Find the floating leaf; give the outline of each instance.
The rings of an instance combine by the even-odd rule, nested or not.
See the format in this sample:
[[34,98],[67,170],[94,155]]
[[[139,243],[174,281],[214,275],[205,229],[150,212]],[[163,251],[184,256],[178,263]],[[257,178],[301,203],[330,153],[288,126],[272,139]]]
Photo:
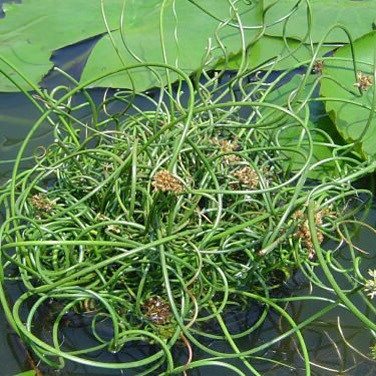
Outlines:
[[[318,124],[311,121],[306,125],[311,133],[313,144],[313,149],[312,158],[310,162],[311,169],[307,176],[312,179],[322,180],[327,178],[329,176],[338,176],[337,164],[333,160],[333,153],[336,148],[336,145],[332,143],[332,141],[325,133],[321,132],[321,126],[332,125],[330,119],[326,118],[322,118]],[[303,136],[302,127],[298,125],[293,125],[286,129],[282,134],[279,140],[282,146],[286,147],[295,148],[298,146],[300,150],[305,150],[308,154],[310,147],[307,138]],[[294,152],[287,151],[286,154],[290,159],[289,164],[289,168],[293,171],[297,172],[303,167],[306,161],[306,158]],[[325,159],[327,162],[316,165],[316,163],[324,161]]]
[[[238,52],[242,46],[241,34],[232,10],[227,0],[173,1],[167,1],[162,5],[161,0],[149,0],[130,4],[126,8],[124,24],[124,28],[102,38],[92,52],[84,69],[81,80],[84,82],[96,78],[100,72],[104,74],[126,66],[136,64],[140,62],[167,63],[179,68],[189,74],[201,67],[207,60],[209,67],[214,66],[218,59],[227,54]],[[164,85],[167,79],[165,69],[154,68],[155,73],[149,68],[144,67],[110,76],[96,82],[94,86],[111,87],[129,87],[135,86],[137,90],[143,90],[152,86]],[[237,12],[242,15],[242,22],[248,27],[255,28],[243,30],[247,43],[260,32],[262,21],[262,2],[256,2],[251,6],[247,4],[239,4]],[[179,76],[170,70],[171,80],[175,79]]]
[[[330,119],[323,110],[323,106],[311,105],[312,113],[310,120],[306,125],[309,131],[313,141],[312,150],[312,158],[310,161],[310,166],[314,166],[317,162],[327,160],[326,162],[313,167],[308,175],[309,178],[321,180],[329,176],[338,176],[338,166],[332,159],[337,145],[342,143],[342,139],[336,134],[334,126]],[[279,144],[283,147],[293,149],[305,150],[308,156],[310,147],[306,132],[301,124],[290,117],[286,115],[281,117],[282,113],[268,110],[265,112],[270,116],[269,121],[273,119],[280,124],[280,130],[277,138]],[[289,81],[270,93],[267,97],[267,101],[288,109],[288,104],[290,101],[290,106],[295,106],[300,104],[301,100],[295,102],[292,95],[303,83],[303,76],[296,74]],[[286,150],[285,152],[287,159],[288,168],[295,172],[299,171],[304,165],[306,161],[306,157],[292,151]],[[299,97],[300,99],[305,98],[309,96],[315,77],[309,77]],[[302,111],[300,116],[304,117],[304,112]]]
[[[373,23],[376,18],[376,2],[373,0],[353,1],[355,0],[309,0],[312,13],[312,26],[310,32],[310,36],[313,42],[317,43],[324,39],[326,43],[349,42],[348,38],[343,30],[336,28],[327,36],[326,35],[330,28],[338,24],[346,27],[354,39],[371,31]],[[308,30],[307,13],[307,2],[298,0],[266,0],[265,8],[272,5],[266,14],[266,24],[271,26],[267,28],[266,34],[274,36],[282,36],[302,40],[305,36]],[[291,14],[287,21],[285,33],[283,29],[285,21],[273,24]]]
[[[140,58],[143,62],[162,63],[167,62],[185,70],[189,73],[200,68],[204,61],[212,59],[213,65],[218,57],[231,52],[235,53],[241,49],[241,34],[235,14],[241,14],[242,22],[248,27],[243,34],[247,42],[261,30],[262,18],[262,1],[257,1],[251,6],[247,4],[239,4],[236,13],[227,0],[201,0],[191,1],[155,0],[125,1],[123,30],[123,36],[119,30],[124,0],[103,0],[105,17],[121,59],[113,46],[102,16],[100,1],[74,0],[59,1],[55,0],[25,0],[20,4],[6,4],[4,8],[6,17],[0,21],[0,56],[10,62],[34,84],[39,83],[41,79],[53,66],[49,59],[53,51],[95,36],[106,35],[103,39],[95,46],[83,75],[83,80],[91,79],[102,73],[121,68],[125,65],[137,63]],[[28,91],[32,88],[18,77],[17,73],[4,62],[0,61],[0,67],[6,75],[0,75],[0,91],[17,91],[17,87],[6,78],[7,74]],[[152,86],[158,81],[149,70],[143,68],[142,72],[132,72],[132,78],[140,90]],[[130,87],[131,83],[127,74],[120,74],[97,83],[101,86]]]
[[[248,61],[247,68],[253,69],[263,65],[264,63],[268,62],[270,63],[264,67],[267,69],[272,66],[274,70],[283,70],[290,69],[302,62],[310,60],[315,52],[316,46],[312,47],[295,40],[267,36],[263,36],[252,45],[248,47]],[[221,61],[216,68],[223,69],[239,69],[241,65],[242,59],[241,53],[230,57],[230,58],[227,62]],[[320,50],[318,56],[321,56],[332,50],[333,46],[323,46]],[[276,61],[275,65],[272,64]]]
[[[355,72],[350,45],[341,48],[336,51],[332,59],[325,61],[323,73],[324,77],[321,84],[321,92],[322,96],[326,97],[326,110],[330,115],[340,133],[346,141],[358,143],[364,157],[376,157],[376,123],[375,104],[373,104],[375,92],[375,83],[371,84],[374,80],[373,75],[376,50],[376,32],[372,32],[355,41],[354,44],[355,55],[357,63],[357,72]],[[360,84],[361,79],[366,81],[371,80],[368,85],[361,90],[356,86]]]
[[[0,20],[0,56],[10,62],[33,83],[37,84],[53,65],[49,60],[52,52],[57,49],[106,32],[106,28],[102,19],[100,1],[74,0],[57,1],[53,0],[23,0],[22,4],[14,3],[4,5],[5,18]],[[119,18],[122,7],[122,0],[105,0],[105,12],[110,29],[116,29],[119,24]],[[17,73],[4,62],[0,60],[0,69],[13,78],[23,87],[30,90],[30,86],[20,79]],[[4,75],[0,75],[0,91],[17,91],[16,86],[9,81]]]

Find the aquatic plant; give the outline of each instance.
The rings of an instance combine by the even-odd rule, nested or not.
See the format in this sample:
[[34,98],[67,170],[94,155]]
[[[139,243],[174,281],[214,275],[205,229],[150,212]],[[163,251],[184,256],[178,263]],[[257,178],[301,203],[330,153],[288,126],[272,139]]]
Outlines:
[[[79,83],[60,70],[70,83],[50,91],[42,90],[20,75],[13,84],[23,80],[35,90],[33,94],[19,86],[41,112],[41,118],[33,124],[18,153],[11,178],[0,190],[0,201],[4,217],[1,227],[0,299],[10,324],[41,361],[55,368],[63,368],[68,361],[110,369],[135,369],[136,374],[181,374],[193,369],[212,365],[225,368],[239,375],[251,374],[260,375],[259,364],[292,366],[269,355],[288,336],[296,340],[296,351],[302,358],[305,375],[318,365],[311,361],[303,331],[338,306],[350,312],[371,332],[375,331],[375,308],[367,295],[369,288],[363,264],[366,255],[353,244],[352,238],[361,224],[361,211],[370,204],[372,194],[369,190],[353,187],[356,180],[375,170],[376,162],[362,150],[362,142],[372,120],[374,104],[361,106],[368,111],[367,123],[360,125],[362,137],[345,144],[325,111],[332,102],[347,104],[343,96],[321,96],[317,91],[325,80],[332,82],[337,71],[330,64],[337,56],[319,58],[323,35],[307,59],[278,74],[266,66],[263,72],[247,68],[247,56],[245,48],[240,59],[241,69],[234,73],[207,70],[204,63],[194,76],[166,62],[128,64]],[[157,89],[139,94],[136,90],[108,90],[99,102],[88,88],[121,76],[131,81],[141,69],[152,76]],[[314,287],[331,292],[332,299],[309,295],[283,296],[280,289],[298,269]],[[44,123],[50,124],[53,141],[34,156],[34,166],[23,170],[21,163],[32,138]],[[358,99],[373,92],[373,85],[366,70],[360,76],[353,48],[356,44],[350,39],[351,58],[352,90],[359,89]],[[290,301],[316,301],[326,304],[301,322],[295,322],[286,305]],[[272,338],[257,342],[250,341],[274,312],[278,315],[287,329]],[[249,325],[233,330],[227,313],[232,310],[242,311],[258,306],[258,317]],[[71,327],[91,340],[86,345],[67,336]],[[8,293],[12,280],[23,287],[16,297]],[[132,349],[138,345],[148,350],[132,360]],[[119,355],[119,361],[102,358],[102,351]],[[242,38],[246,34],[239,22],[233,26]],[[366,307],[367,314],[353,302],[358,297]],[[272,64],[283,63],[289,56],[278,56]],[[228,344],[232,352],[221,351],[221,344]],[[343,261],[344,244],[348,245],[347,260]],[[341,113],[333,111],[331,118],[336,122]],[[186,355],[183,359],[176,353],[183,348]],[[239,360],[237,366],[225,360]],[[339,284],[339,275],[346,283]],[[355,347],[345,338],[348,347]],[[323,95],[329,87],[322,86]]]

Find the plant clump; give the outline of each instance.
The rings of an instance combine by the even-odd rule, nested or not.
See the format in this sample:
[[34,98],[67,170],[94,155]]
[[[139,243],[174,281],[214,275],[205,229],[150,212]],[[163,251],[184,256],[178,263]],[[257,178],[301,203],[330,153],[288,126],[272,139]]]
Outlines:
[[[308,119],[300,105],[309,101],[289,95],[278,99],[278,105],[268,104],[278,89],[278,84],[255,84],[245,76],[223,86],[220,79],[207,76],[208,83],[195,90],[187,80],[188,99],[182,99],[182,93],[161,88],[158,96],[139,95],[150,105],[147,111],[138,108],[135,93],[119,92],[97,105],[84,90],[86,101],[74,108],[76,98],[46,99],[51,102],[44,117],[50,122],[54,138],[43,154],[35,157],[35,164],[21,173],[17,173],[22,152],[15,165],[14,178],[2,187],[0,199],[5,218],[0,228],[2,267],[0,276],[18,281],[23,286],[13,308],[8,310],[8,319],[46,363],[62,369],[65,358],[86,364],[89,360],[102,368],[112,368],[109,364],[96,359],[98,349],[122,354],[138,342],[149,349],[138,363],[126,361],[116,364],[117,368],[150,367],[150,374],[180,374],[193,362],[192,347],[213,356],[212,341],[234,343],[225,318],[229,309],[261,305],[260,321],[235,333],[234,338],[247,341],[266,320],[271,307],[289,319],[289,315],[274,299],[288,278],[300,268],[308,274],[313,273],[317,265],[316,255],[328,237],[342,243],[343,239],[338,229],[343,217],[352,218],[358,212],[349,205],[350,197],[359,196],[351,184],[354,178],[364,175],[364,166],[346,150],[327,135],[324,142],[310,133]],[[76,328],[90,337],[90,345],[79,344],[73,349],[66,337],[64,322],[83,315]],[[37,329],[49,300],[56,303],[56,310],[42,332]],[[329,147],[330,155],[320,163],[315,160],[313,148]],[[172,356],[182,344],[188,353],[188,363],[182,364]],[[315,206],[313,217],[319,245],[310,230],[310,204]],[[234,358],[243,359],[249,369],[248,353],[235,349]],[[296,324],[288,320],[292,335],[301,338]],[[83,108],[92,111],[89,121],[80,118]],[[326,167],[333,172],[320,181],[320,175]],[[351,164],[351,176],[342,163],[342,159]],[[235,101],[240,85],[244,98]],[[111,105],[123,111],[111,113]],[[218,350],[213,355],[229,356]],[[224,97],[216,88],[227,91]],[[36,132],[42,121],[30,131]],[[244,93],[256,89],[252,96]],[[265,347],[274,346],[271,340]],[[364,291],[370,293],[371,284]],[[60,105],[65,99],[67,107]]]

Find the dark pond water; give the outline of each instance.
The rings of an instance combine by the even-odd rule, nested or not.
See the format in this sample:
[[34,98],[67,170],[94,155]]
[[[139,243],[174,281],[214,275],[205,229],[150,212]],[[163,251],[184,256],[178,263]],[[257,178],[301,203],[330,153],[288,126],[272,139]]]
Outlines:
[[[350,349],[345,343],[338,330],[339,319],[343,331],[343,335],[354,347],[367,354],[369,353],[369,348],[373,343],[370,335],[354,317],[344,309],[338,307],[303,331],[308,344],[314,375],[351,375],[355,376],[376,375],[376,365]],[[12,162],[24,137],[39,114],[30,102],[21,93],[8,94],[0,93],[0,185],[8,179],[12,166]],[[30,368],[29,362],[22,344],[9,328],[2,312],[0,310],[0,376],[10,376]],[[262,355],[287,364],[292,368],[281,367],[276,364],[254,361],[253,363],[262,375],[304,375],[303,363],[295,342],[289,338],[270,349]],[[92,40],[67,49],[58,51],[52,59],[72,75],[78,77],[91,46],[96,41]],[[249,338],[244,340],[243,347],[257,344],[271,338],[285,329],[276,314],[270,314],[262,327]],[[296,321],[300,322],[318,311],[325,303],[307,301],[290,304],[288,309]],[[58,375],[123,375],[121,371],[110,372],[105,370],[79,366],[68,363],[66,369],[55,374]],[[245,313],[228,313],[227,322],[235,330],[237,326],[249,325],[259,314],[259,307],[253,306]],[[286,285],[285,295],[309,293],[309,287],[302,275],[298,274]],[[35,135],[28,151],[30,155],[36,147],[47,144],[52,140],[47,125]],[[353,241],[362,248],[372,252],[375,242],[375,236],[364,230]],[[189,375],[213,375],[220,376],[231,375],[230,371],[217,368],[204,368],[199,371],[191,371]],[[62,82],[57,74],[52,73],[43,83],[48,88]],[[376,228],[376,204],[367,217],[367,223]],[[375,268],[375,258],[368,258],[368,268]],[[324,297],[330,294],[314,290],[310,293]],[[93,96],[101,97],[104,91],[93,91]],[[54,375],[53,370],[46,370],[44,375]],[[219,348],[218,344],[217,349],[230,351],[230,349]],[[75,330],[71,330],[70,335],[75,335]],[[130,371],[125,375],[134,375]],[[83,336],[78,340],[85,341]],[[5,1],[0,1],[0,5]]]

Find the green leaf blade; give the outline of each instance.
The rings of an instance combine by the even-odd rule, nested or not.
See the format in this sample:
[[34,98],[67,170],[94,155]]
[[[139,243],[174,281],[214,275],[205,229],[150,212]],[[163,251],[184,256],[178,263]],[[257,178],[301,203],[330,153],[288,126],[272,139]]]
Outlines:
[[[364,158],[376,158],[376,149],[374,146],[376,142],[376,116],[370,112],[375,111],[373,100],[375,93],[373,85],[360,93],[357,87],[357,74],[360,73],[369,77],[373,77],[374,65],[374,59],[376,48],[376,32],[372,32],[354,41],[355,56],[357,64],[357,72],[355,72],[350,45],[338,49],[334,54],[334,59],[325,62],[323,73],[324,77],[321,83],[321,95],[326,98],[325,104],[326,110],[330,115],[336,126],[339,132],[347,142],[353,142],[358,143]],[[368,129],[365,128],[370,118],[371,120]]]

